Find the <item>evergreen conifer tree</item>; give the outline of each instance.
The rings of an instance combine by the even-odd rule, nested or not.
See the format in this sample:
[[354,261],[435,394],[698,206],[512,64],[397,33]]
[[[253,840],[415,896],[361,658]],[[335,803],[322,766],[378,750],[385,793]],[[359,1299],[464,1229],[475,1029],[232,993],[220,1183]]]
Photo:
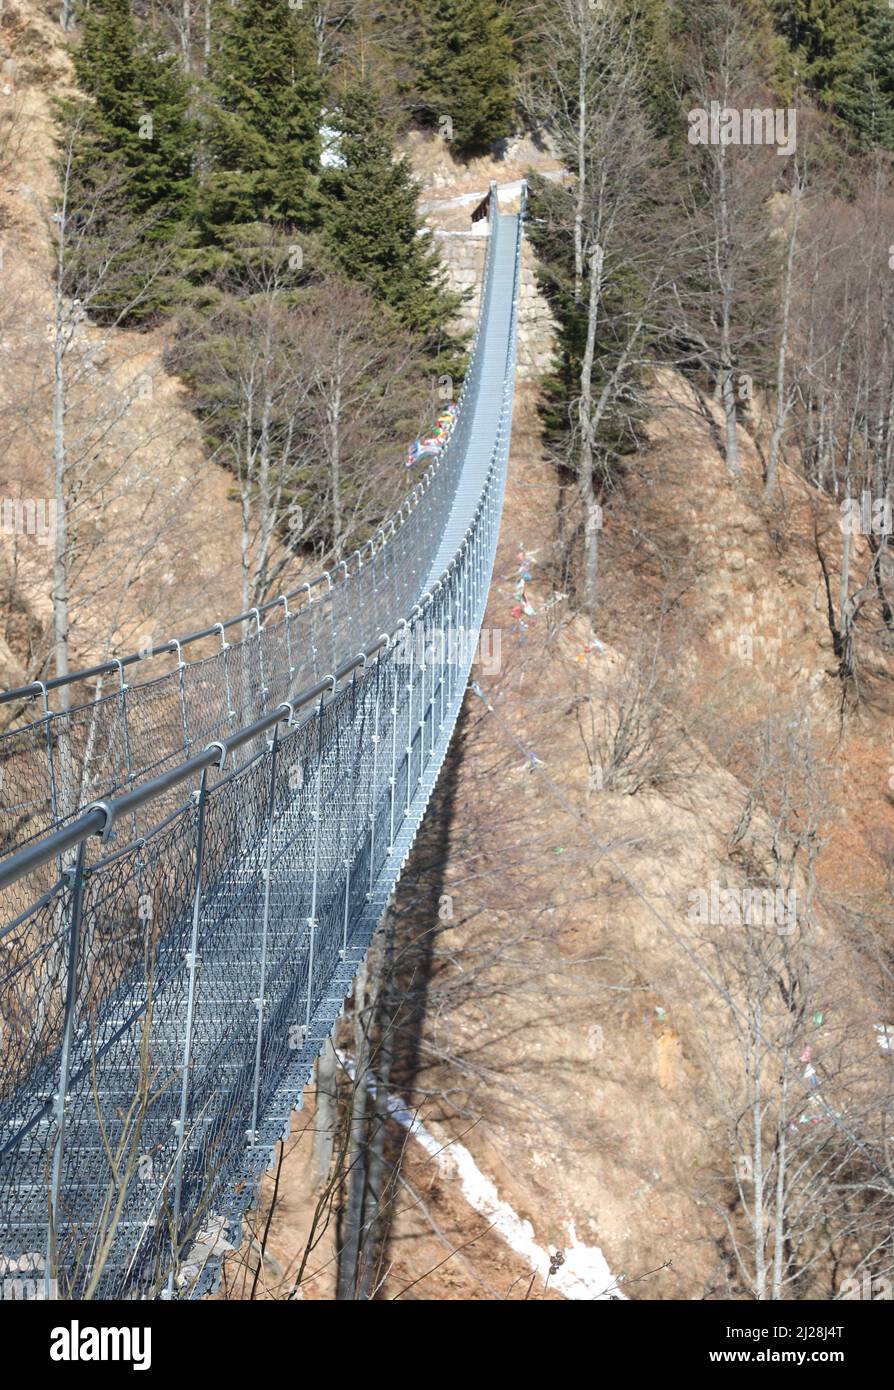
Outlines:
[[663,0],[621,0],[622,11],[631,28],[636,48],[646,72],[646,93],[650,115],[658,131],[664,135],[673,135],[680,131],[679,103],[675,89],[671,50],[671,30],[667,6]]
[[420,235],[421,224],[416,207],[417,188],[406,158],[393,159],[392,139],[373,88],[366,82],[359,82],[346,93],[333,117],[339,132],[340,166],[327,170],[322,181],[325,198],[325,237],[337,266],[350,278],[364,284],[400,325],[415,334],[444,371],[457,369],[459,343],[445,327],[462,299],[447,289],[445,273],[427,235]]
[[894,12],[886,0],[771,0],[776,23],[790,47],[798,77],[826,107],[833,111],[864,147],[880,144],[894,148]]
[[844,83],[838,110],[864,146],[881,145],[894,150],[894,11],[885,0],[877,0],[864,19],[866,46],[862,60],[852,76]]
[[206,242],[220,242],[227,227],[270,220],[297,231],[309,231],[318,221],[317,175],[319,166],[322,83],[315,56],[311,31],[306,17],[284,0],[218,0],[214,13],[214,38],[206,112],[206,169],[201,193],[201,218]]
[[494,141],[508,135],[513,107],[512,47],[504,17],[494,0],[424,0],[422,12],[427,44],[422,73],[422,84],[427,102],[438,120],[446,116],[452,122],[454,147],[460,155],[484,150]]
[[84,138],[81,163],[86,174],[90,161],[98,156],[116,162],[127,174],[121,190],[122,206],[136,217],[154,212],[156,236],[171,235],[175,226],[184,223],[191,214],[193,199],[192,167],[195,131],[190,115],[190,89],[176,56],[165,51],[159,37],[151,29],[137,30],[129,0],[93,0],[81,17],[82,40],[74,52],[74,66],[80,87],[92,102],[79,110]]
[[176,56],[167,51],[151,26],[136,23],[129,0],[94,0],[81,16],[81,42],[73,52],[75,70],[83,96],[59,102],[61,166],[67,214],[67,235],[73,236],[67,257],[67,279],[73,293],[81,296],[104,264],[103,293],[90,297],[90,313],[99,320],[138,322],[150,318],[176,298],[178,271],[191,230],[194,201],[193,157],[195,126],[190,114],[191,88]]
[[866,43],[862,22],[865,0],[772,0],[772,6],[778,30],[786,40],[798,64],[798,80],[814,92],[822,103],[834,108],[865,57]]

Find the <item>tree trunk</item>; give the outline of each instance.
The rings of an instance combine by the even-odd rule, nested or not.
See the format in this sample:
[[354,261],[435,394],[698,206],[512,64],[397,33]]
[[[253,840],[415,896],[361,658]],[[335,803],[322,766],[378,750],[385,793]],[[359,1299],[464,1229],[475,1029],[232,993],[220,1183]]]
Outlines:
[[585,512],[584,603],[591,626],[595,626],[598,577],[600,511],[594,484],[594,442],[592,388],[592,376],[604,261],[603,249],[597,245],[590,254],[590,283],[586,343],[581,366],[579,416],[581,436],[578,473],[578,481]]
[[751,1064],[752,1068],[752,1127],[754,1200],[752,1218],[752,1225],[754,1241],[754,1257],[755,1297],[759,1302],[765,1299],[767,1269],[765,1244],[766,1240],[764,1205],[764,1180],[762,1135],[763,1109],[761,1089],[761,1011],[757,1005],[752,1042]]
[[726,435],[726,462],[730,473],[736,478],[740,473],[732,336],[733,293],[730,283],[729,259],[731,240],[730,214],[726,164],[726,149],[722,145],[719,151],[718,178],[718,229],[717,268],[721,300],[721,396],[725,415]]
[[384,934],[380,972],[380,990],[376,1036],[379,1040],[377,1052],[376,1085],[369,1156],[367,1191],[361,1258],[361,1280],[360,1297],[367,1301],[373,1292],[378,1264],[377,1256],[383,1239],[382,1201],[386,1164],[385,1148],[389,1116],[388,1104],[397,1006],[393,976],[393,961],[395,924],[393,907],[388,907],[383,923]]
[[[53,616],[53,639],[55,675],[61,677],[69,674],[68,558],[67,547],[66,445],[65,428],[65,357],[63,311],[61,288],[57,291],[54,344],[54,380],[53,403],[55,530],[54,541]],[[60,687],[59,696],[63,708],[69,708],[68,687]]]
[[734,378],[734,369],[730,344],[730,307],[728,297],[724,301],[722,324],[721,371],[721,391],[725,420],[725,450],[727,467],[732,476],[738,477],[741,473],[737,426],[737,411]]
[[344,1215],[343,1234],[339,1256],[336,1298],[340,1301],[352,1301],[357,1299],[357,1280],[367,1174],[367,1130],[369,1047],[368,1012],[365,1005],[366,969],[364,964],[358,972],[355,982],[354,1038],[356,1059],[350,1121],[348,1192]]
[[342,548],[341,466],[341,435],[340,431],[341,421],[341,387],[337,384],[329,408],[330,451],[330,476],[333,544],[336,559],[340,559]]
[[[58,249],[54,312],[53,363],[54,516],[53,563],[53,648],[55,675],[62,678],[70,673],[69,621],[69,558],[68,467],[66,431],[66,336],[69,326],[66,321],[64,292],[67,219],[68,175],[66,174],[58,232]],[[64,818],[78,809],[70,726],[66,717],[57,722],[59,782],[58,793],[58,812]],[[71,707],[71,687],[63,684],[57,691],[59,709],[65,714]]]
[[191,45],[192,11],[191,0],[181,0],[180,39],[184,71],[188,74],[191,70]]
[[785,1229],[787,1178],[788,1075],[789,1058],[786,1052],[781,1080],[782,1089],[780,1101],[780,1121],[778,1125],[774,1245],[771,1297],[774,1302],[782,1299],[782,1284],[784,1271]]
[[275,527],[276,517],[271,495],[270,476],[272,399],[269,389],[265,391],[262,413],[259,444],[259,461],[257,483],[257,498],[259,521],[258,550],[252,585],[252,605],[260,605],[266,595],[269,557]]
[[587,89],[588,73],[587,54],[585,41],[586,27],[582,26],[580,32],[580,45],[578,57],[577,168],[577,173],[573,235],[574,245],[574,293],[575,303],[579,303],[582,297],[584,273],[583,235],[584,210],[587,193],[586,165],[587,151]]
[[317,1183],[321,1186],[328,1182],[333,1155],[337,1117],[336,1088],[337,1059],[331,1036],[327,1040],[317,1062],[316,1077],[316,1097],[314,1143],[314,1153]]
[[240,563],[241,569],[243,610],[248,611],[251,605],[250,543],[251,529],[251,496],[247,480],[242,487],[240,496],[241,508]]
[[779,453],[789,409],[787,379],[786,373],[793,286],[795,257],[799,227],[802,190],[799,177],[796,182],[794,207],[787,254],[783,288],[782,319],[777,365],[775,421],[769,445],[765,490],[767,497],[772,494],[776,487]]

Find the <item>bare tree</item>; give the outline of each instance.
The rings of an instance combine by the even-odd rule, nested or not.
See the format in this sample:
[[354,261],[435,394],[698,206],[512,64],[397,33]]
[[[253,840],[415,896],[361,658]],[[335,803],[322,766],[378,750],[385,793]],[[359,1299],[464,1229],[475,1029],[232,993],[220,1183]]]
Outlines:
[[425,403],[426,394],[415,345],[408,336],[383,324],[374,304],[358,285],[329,280],[306,302],[300,323],[305,347],[302,362],[310,385],[311,435],[325,469],[331,552],[339,560],[348,542],[368,531],[396,498],[395,479],[396,443]]
[[755,377],[765,373],[764,361],[771,342],[773,291],[777,250],[770,233],[767,201],[783,176],[784,163],[773,146],[762,143],[735,143],[712,117],[716,111],[760,115],[770,106],[767,90],[768,78],[751,22],[733,0],[714,0],[701,8],[702,26],[692,36],[686,60],[686,95],[709,128],[707,138],[695,143],[696,125],[679,172],[681,180],[680,209],[687,234],[686,259],[680,261],[675,296],[688,362],[710,376],[724,416],[723,452],[731,477],[741,472],[738,418],[741,403],[748,400]]
[[876,158],[848,203],[829,197],[807,208],[805,265],[794,295],[791,345],[792,387],[796,392],[795,420],[803,470],[809,480],[840,503],[839,526],[816,519],[815,546],[825,588],[830,631],[841,678],[856,691],[861,664],[858,640],[862,629],[870,643],[876,631],[885,645],[894,626],[889,551],[894,493],[894,291],[889,232],[894,198],[887,162]]
[[190,384],[193,405],[203,423],[216,460],[231,470],[237,481],[241,515],[241,561],[244,607],[256,606],[281,587],[283,576],[306,550],[321,560],[336,559],[367,536],[406,486],[399,462],[402,441],[419,406],[420,371],[416,349],[410,337],[384,323],[361,288],[323,277],[298,294],[289,261],[295,252],[270,229],[251,247],[244,248],[242,269],[230,276],[216,310],[188,324],[170,358]]
[[765,482],[765,494],[770,497],[776,488],[779,458],[788,421],[796,399],[796,385],[789,370],[789,365],[796,272],[798,262],[803,203],[807,192],[807,175],[803,153],[794,156],[794,164],[791,189],[791,206],[788,213],[784,265],[781,287],[780,320],[778,334],[773,425],[768,448]]
[[[19,315],[8,327],[9,347],[0,371],[0,404],[8,421],[16,465],[7,478],[16,506],[27,516],[28,507],[46,509],[46,535],[15,548],[8,580],[14,587],[9,599],[33,618],[26,674],[66,676],[76,665],[105,660],[117,645],[145,631],[145,614],[158,604],[146,600],[146,584],[160,585],[178,550],[171,525],[184,511],[202,472],[172,466],[179,452],[196,437],[184,415],[170,417],[153,402],[161,374],[158,353],[149,351],[143,333],[118,333],[118,326],[151,298],[160,279],[167,274],[177,247],[153,248],[154,217],[136,221],[117,211],[127,179],[122,170],[97,160],[85,181],[76,168],[80,124],[76,118],[65,132],[61,148],[58,198],[42,212],[54,255],[54,274],[48,299],[41,288],[23,289]],[[79,804],[90,776],[98,732],[95,713],[79,723],[75,750],[67,720],[59,724],[60,815]],[[65,713],[74,702],[70,685],[58,690],[58,708]],[[44,597],[49,587],[52,604],[48,613]],[[47,584],[47,560],[53,568]]]
[[[645,76],[629,31],[613,9],[583,0],[562,0],[549,8],[538,41],[538,67],[527,83],[523,101],[535,122],[550,131],[575,178],[571,188],[543,188],[536,191],[542,231],[534,224],[535,240],[571,242],[571,297],[582,322],[583,344],[568,416],[567,462],[576,478],[584,516],[584,606],[592,624],[596,618],[602,502],[617,460],[617,434],[629,434],[636,411],[635,371],[642,361],[646,336],[655,333],[656,308],[665,273],[653,239],[656,151],[644,113]],[[625,297],[623,287],[636,282],[641,287],[637,295]],[[646,217],[646,203],[652,197],[652,218]]]
[[[761,1301],[825,1295],[837,1263],[858,1260],[868,1232],[877,1228],[880,1201],[890,1209],[894,1194],[875,1134],[885,1107],[885,1080],[872,1036],[870,1008],[856,1007],[841,975],[848,967],[848,950],[840,938],[824,929],[817,913],[815,872],[828,805],[806,717],[793,713],[767,721],[755,776],[730,837],[731,867],[741,886],[712,889],[713,914],[690,910],[701,957],[716,988],[715,998],[701,1010],[706,1065],[715,1085],[715,1118],[731,1164],[710,1200],[721,1221],[733,1267],[730,1285]],[[862,1184],[881,1179],[869,1202]]]
[[201,416],[215,449],[215,459],[230,469],[237,480],[241,519],[240,557],[243,605],[247,609],[263,601],[290,558],[278,545],[288,508],[294,504],[300,466],[297,445],[307,407],[308,385],[296,365],[295,354],[301,347],[295,318],[282,292],[293,283],[288,263],[289,251],[272,232],[264,232],[257,247],[248,247],[236,282],[210,316],[200,318],[174,349],[171,360],[192,386],[192,404]]

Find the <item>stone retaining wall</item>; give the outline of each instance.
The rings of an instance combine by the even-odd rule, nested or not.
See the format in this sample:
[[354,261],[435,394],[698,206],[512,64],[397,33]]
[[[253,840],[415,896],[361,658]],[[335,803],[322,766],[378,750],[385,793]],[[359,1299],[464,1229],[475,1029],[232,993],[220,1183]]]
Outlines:
[[[548,371],[551,357],[553,322],[549,307],[538,288],[535,275],[535,257],[527,241],[523,246],[519,322],[518,363],[517,367],[518,379],[524,381],[536,381]],[[471,290],[471,295],[460,311],[459,322],[463,329],[473,329],[477,318],[481,280],[487,243],[486,236],[477,230],[455,231],[434,227],[433,233],[448,272],[451,288],[455,290]]]

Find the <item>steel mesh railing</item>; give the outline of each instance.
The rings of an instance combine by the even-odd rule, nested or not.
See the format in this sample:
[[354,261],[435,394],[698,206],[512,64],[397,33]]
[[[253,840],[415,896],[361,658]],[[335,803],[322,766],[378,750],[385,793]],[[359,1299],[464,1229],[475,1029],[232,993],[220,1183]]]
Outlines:
[[[195,750],[201,735],[183,741],[175,767],[168,751],[141,785],[125,768],[122,793],[67,815],[67,824],[0,865],[0,899],[12,909],[0,934],[0,1296],[22,1296],[22,1269],[31,1270],[34,1292],[81,1298],[191,1296],[207,1289],[215,1264],[202,1261],[222,1230],[234,1241],[259,1174],[268,1165],[402,868],[431,794],[460,708],[486,601],[499,526],[511,423],[522,219],[501,218],[499,253],[494,201],[489,291],[513,296],[508,339],[484,343],[486,354],[503,354],[501,404],[485,477],[457,554],[433,587],[404,596],[410,576],[455,517],[459,464],[450,459],[429,479],[425,499],[377,554],[389,557],[402,610],[391,627],[379,620],[393,610],[373,583],[365,591],[371,609],[342,607],[328,632],[357,635],[357,615],[376,614],[373,637],[328,652],[307,689],[257,718]],[[203,660],[177,670],[173,690],[208,678]],[[104,774],[111,783],[122,774],[110,739]],[[252,677],[275,689],[259,649]],[[344,583],[362,590],[359,570]],[[467,423],[475,421],[471,382]]]
[[0,703],[16,710],[17,725],[0,734],[0,857],[73,819],[84,805],[138,785],[184,760],[193,750],[249,724],[268,709],[332,671],[382,631],[390,631],[420,594],[456,487],[474,415],[478,386],[477,358],[488,302],[493,238],[486,259],[480,314],[458,407],[457,423],[443,455],[431,465],[398,511],[365,546],[340,565],[259,608],[85,671],[0,693]]

